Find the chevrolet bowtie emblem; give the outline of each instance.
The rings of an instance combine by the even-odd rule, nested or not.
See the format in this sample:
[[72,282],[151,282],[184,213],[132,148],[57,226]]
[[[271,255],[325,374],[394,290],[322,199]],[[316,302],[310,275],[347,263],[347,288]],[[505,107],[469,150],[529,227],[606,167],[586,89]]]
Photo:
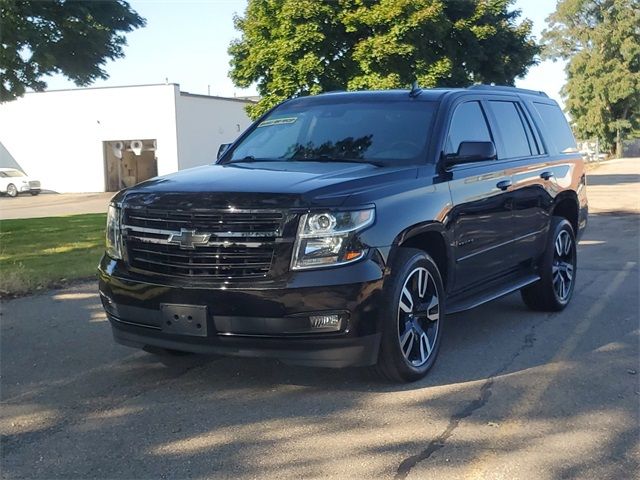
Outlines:
[[168,243],[173,244],[177,244],[180,248],[187,249],[195,249],[196,246],[203,246],[208,244],[211,234],[196,234],[195,230],[181,229],[180,234],[172,234],[169,236]]

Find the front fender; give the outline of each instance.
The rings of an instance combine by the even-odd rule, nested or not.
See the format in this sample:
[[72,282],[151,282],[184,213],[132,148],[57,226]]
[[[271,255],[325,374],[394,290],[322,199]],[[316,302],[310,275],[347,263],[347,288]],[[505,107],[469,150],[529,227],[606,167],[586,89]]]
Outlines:
[[424,185],[426,178],[420,177],[409,184],[404,184],[403,188],[376,199],[362,198],[358,203],[363,204],[365,200],[376,205],[376,222],[374,226],[362,232],[359,237],[365,244],[383,249],[398,245],[407,239],[425,229],[440,228],[434,225],[441,224],[445,230],[452,205],[451,196],[447,183],[437,183],[429,185]]

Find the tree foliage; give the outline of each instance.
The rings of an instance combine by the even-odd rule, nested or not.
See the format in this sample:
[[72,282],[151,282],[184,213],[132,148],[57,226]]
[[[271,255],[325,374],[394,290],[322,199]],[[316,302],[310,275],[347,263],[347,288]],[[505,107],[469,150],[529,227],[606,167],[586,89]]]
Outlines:
[[604,144],[613,147],[620,156],[623,138],[639,128],[640,116],[640,3],[636,0],[563,0],[558,3],[557,9],[548,19],[549,27],[544,33],[545,55],[551,58],[560,58],[568,60],[566,72],[568,80],[562,90],[578,136],[585,139],[596,137]]
[[510,10],[511,0],[250,0],[243,16],[235,18],[235,26],[242,36],[230,45],[231,65],[230,76],[236,85],[245,88],[255,83],[262,98],[258,104],[250,107],[250,113],[254,118],[285,98],[341,89],[380,89],[405,87],[417,79],[422,86],[465,86],[476,82],[511,84],[534,63],[538,47],[530,36],[532,24],[528,20],[518,23],[519,10]]
[[47,87],[42,77],[56,73],[63,74],[80,86],[88,85],[95,80],[109,77],[103,67],[107,61],[123,57],[123,46],[127,45],[123,33],[145,25],[145,21],[123,0],[70,1],[66,0],[0,0],[0,102],[10,100],[22,95],[27,88],[39,91]]

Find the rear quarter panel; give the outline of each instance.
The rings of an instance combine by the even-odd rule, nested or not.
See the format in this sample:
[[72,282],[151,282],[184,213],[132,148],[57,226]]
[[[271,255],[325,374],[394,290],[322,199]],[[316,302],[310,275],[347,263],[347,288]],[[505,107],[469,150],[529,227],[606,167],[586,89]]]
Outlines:
[[[523,98],[522,100],[530,116],[534,121],[537,132],[548,154],[536,164],[536,170],[541,172],[551,170],[555,176],[545,184],[545,189],[549,197],[549,203],[546,207],[546,211],[550,216],[558,204],[565,199],[569,198],[576,202],[578,207],[577,236],[581,235],[587,223],[588,216],[587,183],[585,162],[581,154],[577,151],[563,153],[553,141],[554,136],[536,108],[531,98]],[[547,98],[536,98],[534,102],[555,106],[559,108],[556,102]]]

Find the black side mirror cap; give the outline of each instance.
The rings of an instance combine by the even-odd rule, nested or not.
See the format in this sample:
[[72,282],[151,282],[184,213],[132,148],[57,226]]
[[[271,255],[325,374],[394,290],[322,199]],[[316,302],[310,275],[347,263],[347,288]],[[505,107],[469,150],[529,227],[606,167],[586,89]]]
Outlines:
[[494,143],[490,141],[465,141],[460,143],[458,150],[455,154],[443,155],[443,163],[444,169],[454,165],[486,160],[493,160],[497,158],[497,153]]
[[225,143],[220,145],[217,154],[217,159],[220,159],[231,145],[231,143]]

